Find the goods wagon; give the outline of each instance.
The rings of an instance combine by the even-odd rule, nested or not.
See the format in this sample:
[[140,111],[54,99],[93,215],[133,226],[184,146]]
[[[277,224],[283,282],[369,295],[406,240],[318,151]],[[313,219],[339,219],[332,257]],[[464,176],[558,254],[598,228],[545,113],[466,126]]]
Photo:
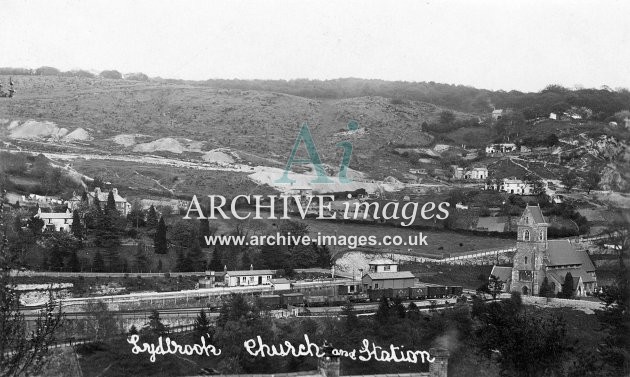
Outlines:
[[277,295],[264,295],[258,297],[258,301],[262,307],[270,309],[277,308],[281,306],[281,296]]
[[388,298],[393,298],[398,297],[404,299],[408,299],[409,293],[409,289],[407,288],[389,288],[387,289],[386,290],[386,294]]
[[462,295],[463,291],[463,287],[459,286],[449,286],[448,289],[448,296],[455,297],[453,296],[458,296]]
[[424,299],[427,297],[427,287],[425,286],[418,286],[416,287],[410,287],[408,288],[409,292],[408,291],[409,298],[413,300]]
[[301,293],[287,293],[281,295],[281,303],[284,308],[288,305],[295,306],[303,306],[304,304],[304,295]]

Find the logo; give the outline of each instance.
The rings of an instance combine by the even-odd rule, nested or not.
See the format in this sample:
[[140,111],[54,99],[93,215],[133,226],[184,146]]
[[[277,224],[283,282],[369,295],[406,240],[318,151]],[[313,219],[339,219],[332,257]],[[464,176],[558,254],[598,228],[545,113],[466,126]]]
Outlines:
[[[296,182],[288,177],[291,168],[294,164],[303,165],[312,165],[317,176],[311,183],[324,184],[335,182],[327,176],[307,123],[303,123],[299,132],[283,173],[282,177],[275,181],[275,183],[282,184],[291,184]],[[351,181],[347,176],[348,169],[352,153],[352,143],[348,141],[343,141],[336,144],[336,146],[343,148],[343,154],[339,169],[338,178],[339,183],[350,183]],[[306,150],[308,155],[308,159],[300,159],[296,158],[297,151],[302,143],[306,146]],[[347,125],[348,131],[354,131],[358,129],[358,123],[352,119]]]

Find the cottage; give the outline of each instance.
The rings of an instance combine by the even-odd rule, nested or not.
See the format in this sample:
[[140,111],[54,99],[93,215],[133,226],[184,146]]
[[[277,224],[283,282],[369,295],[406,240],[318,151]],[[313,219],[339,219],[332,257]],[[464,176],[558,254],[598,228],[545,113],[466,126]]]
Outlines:
[[490,183],[486,182],[485,187],[486,191],[487,189],[494,190],[506,192],[510,194],[525,195],[535,195],[535,188],[532,183],[521,180],[514,177],[510,178],[504,178],[498,186],[497,183]]
[[73,214],[68,208],[66,212],[58,213],[50,213],[42,212],[40,207],[38,209],[38,213],[33,216],[40,219],[44,221],[43,230],[50,231],[70,231],[73,220]]
[[491,273],[505,283],[505,291],[516,291],[526,295],[539,293],[542,282],[546,277],[550,288],[555,293],[560,292],[568,273],[572,275],[574,294],[579,297],[596,292],[597,286],[595,268],[587,252],[578,248],[568,240],[547,240],[547,229],[550,224],[545,219],[539,206],[527,206],[517,224],[517,248],[511,273],[508,278],[505,268],[494,267]]
[[552,112],[551,114],[550,112],[549,119],[558,120],[558,114]]
[[504,114],[504,110],[502,109],[494,109],[492,113],[492,118],[495,122],[496,121],[500,119],[501,119]]
[[276,272],[272,270],[253,270],[253,266],[248,270],[226,271],[224,277],[224,282],[227,287],[242,286],[246,286],[267,285],[271,284],[271,281]]
[[[122,216],[127,216],[131,209],[131,205],[126,199],[119,195],[117,188],[113,188],[111,191],[114,197],[115,204],[118,211]],[[100,207],[104,209],[107,203],[109,192],[104,192],[98,187],[92,192],[87,193],[88,204],[93,205],[96,198],[99,200]],[[75,194],[69,201],[68,204],[69,208],[73,210],[78,208],[82,202],[82,195]]]

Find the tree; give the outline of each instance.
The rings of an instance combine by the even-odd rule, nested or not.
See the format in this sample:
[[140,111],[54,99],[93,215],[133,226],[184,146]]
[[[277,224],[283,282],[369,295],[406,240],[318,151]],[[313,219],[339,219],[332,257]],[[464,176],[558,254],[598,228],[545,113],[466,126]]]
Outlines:
[[68,261],[68,268],[73,272],[80,272],[81,270],[81,265],[78,258],[77,251],[73,250],[70,255],[70,257]]
[[573,278],[570,272],[567,272],[563,283],[561,293],[563,298],[572,298],[574,295]]
[[473,314],[480,324],[477,328],[473,340],[483,355],[497,361],[501,370],[500,375],[526,377],[557,376],[564,375],[564,361],[574,353],[567,336],[566,324],[561,316],[551,315],[542,310],[525,309],[512,299],[501,301],[497,301],[486,304],[473,303]]
[[572,170],[571,170],[565,174],[561,177],[561,183],[566,187],[567,191],[571,191],[571,189],[575,187],[578,183],[579,179],[578,175]]
[[222,271],[223,269],[222,256],[221,248],[218,244],[214,248],[211,259],[208,266],[208,269],[212,271]]
[[544,184],[541,178],[541,177],[534,173],[528,173],[525,177],[525,182],[531,185],[532,186],[533,194],[537,195],[542,193],[544,189]]
[[109,79],[122,79],[122,74],[116,70],[104,70],[98,75],[102,78]]
[[393,308],[392,306],[393,311],[398,318],[401,319],[405,318],[406,314],[406,309],[403,304],[402,299],[401,297],[397,296],[396,296],[393,301]]
[[127,217],[128,222],[135,228],[144,227],[146,224],[145,217],[145,213],[140,202],[137,200],[135,200],[132,205],[131,209]]
[[553,293],[554,293],[548,281],[548,278],[545,276],[541,285],[539,289],[539,296],[542,297],[548,297],[546,298],[552,297]]
[[200,246],[198,237],[195,237],[192,241],[192,245],[187,255],[187,257],[190,262],[191,271],[204,271],[206,263],[205,261],[205,257]]
[[151,268],[149,259],[145,252],[145,245],[141,242],[136,246],[135,261],[135,268],[138,272],[149,271]]
[[202,308],[195,320],[194,327],[194,337],[197,342],[201,337],[208,337],[210,342],[212,340],[211,333],[211,324],[209,319],[204,310]]
[[150,336],[155,338],[168,335],[168,327],[162,323],[158,310],[153,310],[149,317],[149,321],[143,328],[143,332]]
[[627,335],[630,331],[630,278],[628,269],[625,264],[627,253],[630,248],[630,237],[625,230],[629,228],[627,222],[613,223],[608,230],[610,237],[606,242],[614,245],[618,251],[616,271],[616,275],[612,285],[602,287],[602,291],[596,296],[605,303],[605,310],[596,310],[596,315],[606,335],[605,339],[598,349],[601,353],[604,362],[595,366],[595,372],[605,376],[616,376],[627,375],[630,370],[630,341]]
[[440,113],[440,123],[445,125],[449,125],[455,121],[455,116],[451,111],[445,110]]
[[391,313],[388,299],[386,297],[382,297],[379,303],[379,304],[375,317],[376,321],[381,324],[384,324],[389,321]]
[[586,190],[587,190],[587,194],[590,194],[590,191],[598,188],[601,180],[601,176],[597,170],[593,169],[592,169],[586,173],[583,178],[582,188]]
[[26,375],[38,374],[43,366],[43,359],[48,353],[49,348],[55,341],[55,334],[62,322],[62,315],[60,305],[58,310],[50,292],[50,299],[35,319],[35,325],[31,331],[27,331],[27,324],[20,303],[19,296],[8,272],[12,268],[16,267],[10,242],[7,236],[7,227],[5,223],[4,214],[5,191],[4,187],[0,187],[0,229],[2,233],[0,239],[0,377],[16,377]]
[[167,228],[163,217],[161,217],[158,224],[156,232],[154,238],[154,247],[155,253],[160,254],[165,254],[168,252],[167,237]]
[[100,251],[96,251],[94,258],[93,257],[92,270],[95,272],[105,272],[105,266],[104,259]]
[[81,240],[83,237],[83,227],[81,223],[80,216],[78,210],[75,209],[73,212],[73,219],[71,227],[71,231],[74,236],[78,239]]
[[491,275],[487,287],[489,292],[493,298],[493,300],[496,300],[496,297],[502,292],[503,288],[504,282],[500,280],[497,276],[493,275]]
[[108,306],[104,301],[89,302],[85,309],[88,315],[88,319],[86,325],[87,332],[89,337],[95,340],[105,340],[119,333],[119,325],[113,312],[109,310]]
[[347,333],[357,328],[358,321],[358,317],[354,305],[351,301],[347,301],[341,309],[341,314],[345,316],[345,327]]
[[151,205],[148,212],[147,217],[146,224],[149,229],[153,230],[157,229],[159,220],[154,206],[152,205]]
[[409,303],[407,311],[407,317],[413,321],[418,320],[420,317],[420,310],[416,304],[413,301]]

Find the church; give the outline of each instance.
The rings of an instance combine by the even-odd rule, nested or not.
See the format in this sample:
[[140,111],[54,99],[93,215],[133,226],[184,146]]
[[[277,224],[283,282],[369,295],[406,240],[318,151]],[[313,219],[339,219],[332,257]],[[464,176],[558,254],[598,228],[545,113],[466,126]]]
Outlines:
[[532,206],[528,205],[517,223],[517,250],[513,260],[513,267],[504,267],[494,266],[491,273],[503,282],[504,291],[511,292],[520,292],[524,295],[538,295],[543,280],[546,276],[550,287],[556,294],[560,292],[566,275],[570,272],[573,279],[573,285],[575,296],[585,296],[594,293],[597,287],[595,268],[586,250],[580,248],[568,239],[547,240],[547,230],[550,225],[545,219],[539,206]]

